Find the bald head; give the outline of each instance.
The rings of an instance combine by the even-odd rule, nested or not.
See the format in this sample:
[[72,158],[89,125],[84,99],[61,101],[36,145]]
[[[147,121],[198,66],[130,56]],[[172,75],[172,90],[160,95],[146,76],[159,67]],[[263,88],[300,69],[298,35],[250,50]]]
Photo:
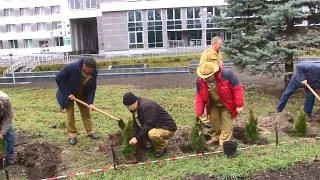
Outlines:
[[211,46],[216,52],[220,52],[219,51],[222,46],[222,39],[221,38],[216,36],[217,37],[213,37],[212,39]]

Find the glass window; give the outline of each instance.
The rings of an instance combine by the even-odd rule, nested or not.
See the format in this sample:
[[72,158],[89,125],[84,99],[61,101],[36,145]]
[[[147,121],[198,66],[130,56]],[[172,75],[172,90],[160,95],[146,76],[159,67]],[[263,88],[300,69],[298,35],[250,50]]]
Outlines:
[[[141,10],[136,10],[134,11],[128,11],[128,22],[129,40],[129,48],[132,49],[139,48],[143,48],[143,30],[142,17]],[[149,16],[148,11],[147,13],[147,18],[152,18],[150,17]],[[150,16],[152,15],[151,13]]]
[[84,6],[86,9],[93,8],[97,8],[96,4],[96,0],[84,0]]
[[24,48],[32,48],[32,39],[25,39],[23,40],[24,44]]
[[8,40],[9,48],[9,49],[13,49],[18,48],[18,44],[17,40]]
[[80,0],[69,0],[69,9],[80,9]]
[[22,31],[31,31],[31,24],[22,24]]
[[180,8],[169,8],[171,9],[167,9],[167,29],[182,29],[182,21],[180,20],[181,18],[181,12]]
[[[163,47],[162,27],[162,20],[161,22],[162,17],[161,13],[161,9],[157,9],[153,10],[147,10],[148,18],[148,24],[147,22],[148,30],[148,47],[151,48],[159,47]],[[171,12],[169,11],[171,10],[167,11],[167,14],[173,12],[173,9]]]
[[64,46],[63,37],[56,37],[58,38],[54,38],[54,45],[57,46]]

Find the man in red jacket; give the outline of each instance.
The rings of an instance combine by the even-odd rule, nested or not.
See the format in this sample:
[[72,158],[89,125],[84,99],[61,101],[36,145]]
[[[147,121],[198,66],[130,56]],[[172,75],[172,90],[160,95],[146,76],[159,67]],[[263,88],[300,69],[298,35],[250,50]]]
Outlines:
[[212,139],[207,141],[207,145],[219,144],[217,151],[223,151],[223,142],[231,140],[233,130],[233,126],[234,120],[241,111],[243,111],[244,99],[244,94],[242,86],[235,74],[231,71],[227,69],[222,69],[222,67],[215,63],[205,62],[201,63],[197,69],[197,73],[200,78],[198,78],[196,83],[197,87],[196,98],[196,113],[198,117],[202,116],[204,112],[204,108],[206,105],[206,111],[209,116],[211,127],[210,131]]

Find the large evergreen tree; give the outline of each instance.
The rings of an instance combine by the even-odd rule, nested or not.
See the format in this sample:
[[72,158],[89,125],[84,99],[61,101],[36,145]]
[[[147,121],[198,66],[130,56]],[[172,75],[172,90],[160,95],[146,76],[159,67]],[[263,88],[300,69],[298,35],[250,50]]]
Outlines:
[[[231,0],[227,0],[228,6],[222,9],[223,17],[214,17],[215,22],[227,31],[234,31],[236,40],[225,44],[225,52],[240,70],[246,70],[249,74],[270,73],[273,75],[285,73],[285,81],[288,82],[293,71],[293,64],[297,59],[300,50],[312,47],[319,47],[320,37],[319,39],[316,23],[319,23],[319,14],[320,0]],[[284,63],[285,67],[284,70],[278,65]],[[302,22],[304,26],[299,26]],[[309,8],[301,8],[304,6]],[[268,64],[266,62],[273,62]]]

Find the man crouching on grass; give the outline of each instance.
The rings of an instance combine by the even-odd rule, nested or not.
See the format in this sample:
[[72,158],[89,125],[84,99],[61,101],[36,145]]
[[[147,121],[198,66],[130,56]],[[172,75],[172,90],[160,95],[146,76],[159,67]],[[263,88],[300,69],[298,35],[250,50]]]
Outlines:
[[165,141],[166,140],[173,136],[177,128],[176,124],[170,115],[157,103],[151,100],[141,97],[137,97],[133,94],[129,92],[123,96],[123,104],[128,107],[128,108],[132,114],[133,118],[133,138],[129,142],[130,145],[136,145],[138,142],[140,146],[145,143],[146,140],[149,140],[155,149],[155,157],[159,158],[166,154],[167,150],[167,145]]

